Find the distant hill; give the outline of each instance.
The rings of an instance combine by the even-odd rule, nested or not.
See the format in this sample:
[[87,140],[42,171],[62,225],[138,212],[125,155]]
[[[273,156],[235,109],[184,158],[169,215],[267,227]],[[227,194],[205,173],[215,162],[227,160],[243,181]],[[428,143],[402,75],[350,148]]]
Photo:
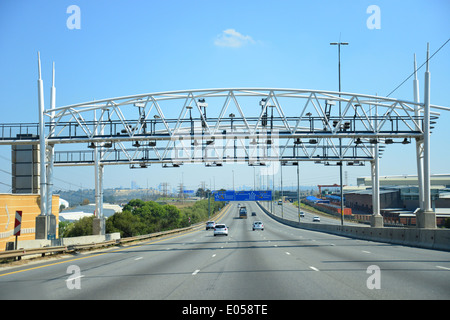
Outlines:
[[[153,189],[104,189],[103,194],[103,201],[106,203],[117,204],[121,204],[126,203],[130,200],[135,199],[141,199],[145,201],[155,200],[161,197],[161,192]],[[84,204],[95,203],[95,190],[91,189],[80,189],[75,191],[56,191],[53,193],[59,195],[63,199],[69,202],[69,206],[72,207],[78,206]]]

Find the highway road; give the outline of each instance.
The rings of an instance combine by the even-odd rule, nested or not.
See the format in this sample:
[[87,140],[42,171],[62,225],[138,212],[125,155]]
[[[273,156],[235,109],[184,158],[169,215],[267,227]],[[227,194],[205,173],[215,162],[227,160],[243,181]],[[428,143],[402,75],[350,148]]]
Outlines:
[[[298,216],[298,208],[288,202],[284,202],[283,206],[277,204],[277,202],[274,202],[273,207],[273,213],[277,216],[286,219],[298,222],[299,221]],[[305,209],[300,209],[305,215],[299,219],[300,221],[309,223],[313,222],[313,216],[320,216],[321,223],[330,224],[341,224],[341,220],[337,217],[333,217],[329,215],[320,215],[312,213]],[[270,203],[265,202],[261,202],[264,207],[270,211],[271,207]],[[365,225],[354,223],[349,222],[347,221],[343,221],[347,225],[356,225],[363,226]]]
[[[0,267],[0,299],[133,299],[178,300],[290,300],[319,299],[323,300],[372,299],[450,299],[450,252],[431,250],[359,240],[289,227],[276,222],[261,211],[256,203],[246,202],[249,212],[248,219],[237,219],[237,203],[232,204],[218,220],[229,225],[229,236],[213,237],[213,231],[204,228],[186,233],[145,242],[135,245],[82,254],[10,268]],[[252,231],[253,220],[261,220],[265,225],[264,231]],[[256,217],[251,216],[252,211],[256,212]]]

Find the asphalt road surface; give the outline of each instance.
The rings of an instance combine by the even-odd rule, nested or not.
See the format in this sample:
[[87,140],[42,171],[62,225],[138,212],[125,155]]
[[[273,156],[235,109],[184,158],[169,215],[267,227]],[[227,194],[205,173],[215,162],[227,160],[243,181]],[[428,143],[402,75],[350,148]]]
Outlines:
[[[213,230],[199,230],[120,248],[115,248],[10,268],[0,267],[0,299],[104,299],[213,300],[340,299],[450,299],[450,253],[441,251],[424,249],[359,240],[289,227],[276,222],[261,211],[256,203],[248,202],[249,219],[238,219],[237,204],[232,204],[218,222],[229,225],[229,236],[213,237]],[[252,223],[255,219],[262,221],[265,226],[264,231],[252,231]],[[253,210],[257,216],[250,216]]]
[[[272,210],[275,215],[282,218],[298,222],[299,221],[298,216],[298,208],[286,201],[283,205],[278,205],[276,201],[271,208],[270,202],[260,202],[268,211]],[[329,224],[341,224],[341,221],[339,217],[333,217],[329,215],[321,215],[310,212],[307,210],[302,208],[301,210],[304,214],[304,217],[300,217],[300,221],[309,223],[313,222],[313,216],[319,216],[321,220],[320,223]],[[344,220],[344,224],[349,225],[356,225],[363,226],[365,225],[354,223],[349,222]]]

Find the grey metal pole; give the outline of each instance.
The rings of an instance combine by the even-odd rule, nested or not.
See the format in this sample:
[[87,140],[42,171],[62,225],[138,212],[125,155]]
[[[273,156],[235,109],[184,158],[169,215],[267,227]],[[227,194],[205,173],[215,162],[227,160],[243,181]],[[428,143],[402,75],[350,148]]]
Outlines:
[[379,147],[377,143],[375,146],[375,184],[374,182],[375,190],[375,213],[374,211],[375,216],[380,216],[380,197],[379,178]]
[[210,198],[211,200],[211,192],[208,192],[208,220],[210,219],[211,211],[210,205],[211,203]]
[[[423,153],[423,139],[416,139],[416,146],[417,168],[418,179],[419,197],[419,206],[420,210],[424,210],[424,193],[423,195],[424,190],[423,179],[423,161],[422,157]],[[416,55],[414,53],[414,75],[413,86],[414,100],[416,103],[420,103],[419,92],[419,85],[417,77]],[[417,124],[418,122],[417,128],[418,130],[422,129],[420,125],[419,119],[420,113],[419,109],[419,105],[415,105],[415,113]]]
[[297,193],[298,209],[298,217],[300,223],[300,192],[299,190],[300,186],[299,181],[299,165],[300,161],[298,161],[297,164]]
[[[54,163],[54,145],[48,145],[48,155],[47,178],[47,191],[46,189],[47,197],[47,206],[46,210],[48,215],[52,215],[52,205],[53,185]],[[56,105],[56,99],[55,76],[55,68],[53,62],[52,82],[51,93],[50,108],[51,110],[55,109]],[[49,135],[51,137],[54,123],[54,117],[55,113],[53,110],[50,114],[51,120],[50,119],[51,126]]]
[[41,216],[47,216],[47,209],[46,178],[47,173],[46,170],[46,146],[45,135],[44,112],[44,103],[43,82],[41,76],[41,67],[40,54],[38,51],[38,76],[39,74],[38,83],[38,93],[39,115],[39,134],[40,156],[40,202]]
[[430,83],[429,60],[429,44],[427,44],[427,57],[425,77],[424,107],[424,131],[423,154],[423,171],[424,179],[423,177],[424,189],[424,199],[423,210],[419,211],[419,215],[416,219],[418,228],[436,228],[436,215],[431,206],[431,195],[430,156]]
[[[344,207],[343,186],[343,170],[342,165],[343,167],[342,154],[342,141],[340,137],[339,142],[339,154],[341,159],[340,160],[341,165],[340,166],[340,194],[341,202],[340,200],[341,206],[340,204],[341,210],[341,225],[343,225],[344,213]],[[348,43],[346,42],[340,42],[336,43],[330,43],[330,45],[337,45],[338,47],[338,69],[339,91],[339,97],[341,97],[341,73],[340,52],[340,46],[343,45],[348,45]],[[341,111],[341,101],[339,101],[339,117],[341,117],[342,116]]]
[[431,197],[430,154],[430,83],[429,60],[429,44],[427,44],[427,56],[425,78],[424,103],[423,105],[424,111],[423,138],[423,209],[418,212],[416,216],[416,225],[420,228],[428,228],[432,229],[436,228],[436,215],[431,206]]
[[281,161],[280,165],[281,164],[280,168],[281,172],[281,183],[280,181],[281,187],[281,216],[283,219],[284,215],[284,202],[283,195],[284,197],[283,188],[283,165]]
[[232,170],[232,186],[233,190],[235,190],[234,179],[234,170]]
[[[371,163],[372,167],[372,196],[373,214],[371,220],[371,227],[383,227],[384,223],[383,222],[383,218],[380,213],[380,199],[379,176],[379,146],[377,142],[374,146],[374,159]],[[378,104],[375,107],[375,116],[374,127],[377,128],[378,126]]]
[[[341,225],[343,225],[344,215],[344,208],[343,187],[343,172],[342,151],[342,139],[339,139],[339,155],[341,159],[340,164],[340,193],[341,221]],[[339,67],[338,65],[339,73],[339,97],[341,97],[341,74],[340,53],[340,47],[342,43],[340,42],[339,41],[338,48],[338,53]],[[340,119],[342,117],[341,108],[341,101],[339,101],[339,115]]]
[[424,211],[432,211],[431,205],[430,174],[430,85],[429,58],[429,44],[427,44],[427,59],[425,77],[424,107],[424,169]]
[[101,164],[99,164],[99,218],[102,219],[104,218],[103,211],[103,198],[104,180],[104,166]]
[[[95,216],[96,218],[100,218],[99,213],[100,209],[100,196],[99,189],[100,191],[99,184],[99,157],[97,145],[95,145],[94,152],[94,169],[95,173],[94,177],[95,181]],[[96,112],[94,109],[94,117],[95,135],[97,135],[97,125]]]

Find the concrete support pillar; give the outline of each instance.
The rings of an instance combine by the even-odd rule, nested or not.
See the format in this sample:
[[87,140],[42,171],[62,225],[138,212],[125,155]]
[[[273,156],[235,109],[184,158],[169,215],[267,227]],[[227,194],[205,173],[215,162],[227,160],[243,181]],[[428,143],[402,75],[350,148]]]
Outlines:
[[94,217],[93,222],[93,235],[105,235],[105,223],[106,219],[104,218],[102,218]]
[[57,226],[56,225],[56,216],[52,214],[50,215],[38,215],[35,220],[36,224],[35,231],[35,239],[43,239],[52,240],[56,238],[56,230]]

